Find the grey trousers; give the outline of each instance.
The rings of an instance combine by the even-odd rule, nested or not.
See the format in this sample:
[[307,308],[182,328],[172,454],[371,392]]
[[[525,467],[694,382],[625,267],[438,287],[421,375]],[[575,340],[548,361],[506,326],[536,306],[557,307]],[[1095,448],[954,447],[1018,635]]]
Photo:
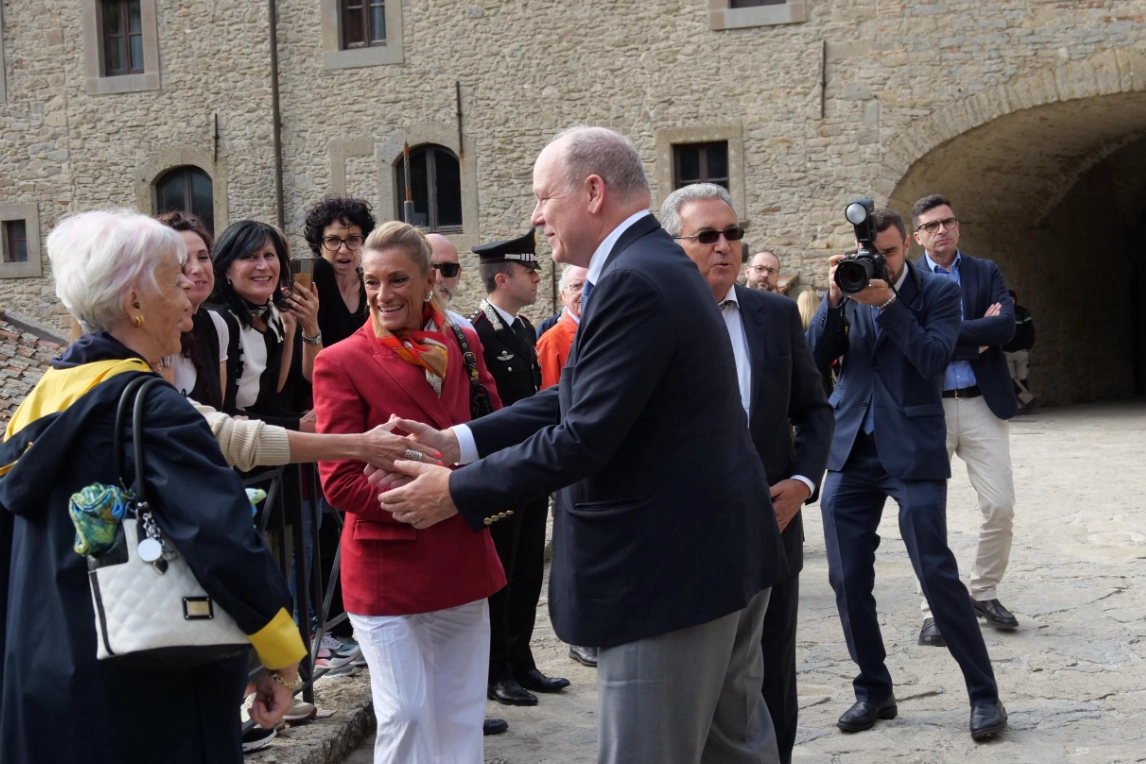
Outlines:
[[777,764],[779,760],[774,729],[761,693],[764,672],[761,645],[762,625],[771,590],[764,590],[754,597],[746,608],[704,624],[614,647],[600,648],[598,664],[598,764]]

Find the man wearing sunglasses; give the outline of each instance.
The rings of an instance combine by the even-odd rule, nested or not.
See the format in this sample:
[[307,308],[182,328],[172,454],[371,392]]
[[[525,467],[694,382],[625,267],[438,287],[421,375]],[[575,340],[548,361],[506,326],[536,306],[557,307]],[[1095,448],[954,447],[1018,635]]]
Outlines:
[[[946,423],[948,460],[955,453],[966,463],[969,479],[977,494],[982,519],[970,581],[971,600],[977,616],[996,629],[1011,630],[1018,628],[1017,618],[1000,603],[997,592],[1008,563],[1012,540],[1014,490],[1007,420],[1019,413],[1003,347],[1015,333],[1014,306],[1000,271],[993,261],[973,257],[959,250],[960,225],[950,201],[936,193],[920,199],[913,207],[914,239],[926,250],[919,262],[921,269],[959,284],[962,301],[962,321],[955,350],[943,379],[943,405]],[[918,641],[922,645],[943,646],[944,640],[925,597],[922,603],[924,622]]]
[[815,500],[827,461],[835,419],[806,339],[796,303],[782,296],[737,285],[740,246],[734,243],[744,235],[727,190],[714,184],[693,184],[672,192],[660,210],[664,227],[700,269],[721,311],[732,345],[741,400],[755,449],[771,484],[771,497],[788,563],[789,575],[773,586],[762,629],[764,671],[763,694],[775,731],[781,764],[789,764],[797,732],[796,633],[803,537],[801,506]]
[[462,268],[456,248],[448,238],[440,234],[430,233],[425,236],[431,247],[431,265],[438,273],[434,288],[444,307],[447,317],[457,326],[472,326],[465,317],[448,308],[454,296],[459,283]]

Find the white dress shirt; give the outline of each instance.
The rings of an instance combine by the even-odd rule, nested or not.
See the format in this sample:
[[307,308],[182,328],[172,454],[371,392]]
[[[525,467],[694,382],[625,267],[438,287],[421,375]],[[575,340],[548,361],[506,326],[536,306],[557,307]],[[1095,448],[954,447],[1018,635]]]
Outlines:
[[[620,223],[601,243],[595,251],[590,260],[586,281],[595,285],[599,279],[604,268],[609,255],[616,243],[624,232],[639,220],[651,213],[646,209],[635,213]],[[460,456],[458,464],[466,464],[478,460],[480,456],[470,428],[464,424],[451,427],[458,442]]]
[[[751,356],[738,299],[734,285],[720,302],[722,315],[729,334],[734,355],[742,406],[747,416],[751,418],[751,392],[752,388],[751,363]],[[808,487],[809,495],[815,492],[815,486],[811,480],[801,475],[792,475],[791,479],[799,480]],[[774,482],[785,478],[774,476],[768,476]]]

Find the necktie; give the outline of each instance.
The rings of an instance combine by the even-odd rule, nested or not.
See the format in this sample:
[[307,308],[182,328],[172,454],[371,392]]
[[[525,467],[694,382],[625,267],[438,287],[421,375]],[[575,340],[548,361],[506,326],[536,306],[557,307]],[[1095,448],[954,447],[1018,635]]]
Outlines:
[[524,325],[520,318],[515,318],[511,328],[514,334],[527,344],[529,344],[525,326]]
[[591,281],[586,280],[583,289],[580,302],[582,314],[583,315],[589,298],[594,285]]

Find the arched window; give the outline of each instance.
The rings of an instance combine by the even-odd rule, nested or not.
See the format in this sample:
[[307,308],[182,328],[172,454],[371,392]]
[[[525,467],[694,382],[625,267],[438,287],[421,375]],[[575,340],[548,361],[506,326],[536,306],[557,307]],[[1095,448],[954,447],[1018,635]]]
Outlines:
[[190,212],[200,217],[209,229],[214,232],[213,184],[211,179],[203,170],[193,166],[183,166],[168,171],[156,181],[156,213],[160,214],[170,211]]
[[[458,157],[448,148],[433,144],[425,144],[410,150],[411,188],[415,211],[413,224],[430,231],[447,232],[461,232],[463,223],[460,164]],[[399,156],[395,162],[396,194],[396,218],[402,220],[403,204],[406,198],[406,182],[403,157]]]

